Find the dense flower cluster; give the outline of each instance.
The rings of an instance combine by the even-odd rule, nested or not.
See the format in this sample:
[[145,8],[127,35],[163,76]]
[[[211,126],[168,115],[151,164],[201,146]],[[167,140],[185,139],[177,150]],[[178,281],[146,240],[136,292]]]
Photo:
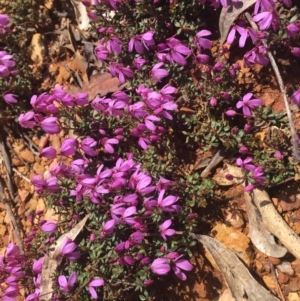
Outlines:
[[[3,50],[0,50],[0,76],[1,80],[6,81],[9,83],[12,81],[12,77],[13,77],[18,74],[18,71],[14,70],[14,68],[16,64],[14,60],[13,61],[13,56]],[[6,33],[10,31],[9,23],[9,19],[8,15],[4,14],[0,14],[0,35]],[[6,103],[12,105],[17,103],[17,99],[15,98],[18,96],[11,93],[6,93],[9,91],[4,91],[4,93],[0,96],[2,96]]]

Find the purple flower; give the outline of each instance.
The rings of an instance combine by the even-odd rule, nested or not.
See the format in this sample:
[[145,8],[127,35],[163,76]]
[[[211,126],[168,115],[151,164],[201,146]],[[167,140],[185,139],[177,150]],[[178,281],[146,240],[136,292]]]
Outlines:
[[277,14],[275,10],[271,10],[269,11],[265,11],[258,14],[253,17],[253,21],[258,22],[258,23],[260,30],[265,30],[269,28],[272,24],[273,29],[276,30],[278,29],[278,18]]
[[18,102],[16,98],[17,96],[18,95],[10,94],[5,94],[3,97],[6,103],[10,105],[16,104]]
[[111,220],[110,220],[106,222],[105,223],[102,228],[100,235],[101,237],[105,237],[108,234],[110,234],[114,232],[115,228],[115,220],[113,219]]
[[58,278],[58,281],[60,286],[60,290],[65,292],[69,292],[73,289],[74,285],[77,280],[77,273],[73,271],[70,275],[69,279],[67,281],[67,279],[64,275],[60,275]]
[[187,277],[186,276],[182,271],[191,271],[193,268],[192,264],[187,260],[183,259],[180,258],[183,256],[180,256],[173,260],[174,266],[172,267],[175,274],[178,278],[184,281]]
[[289,24],[287,27],[286,25],[286,30],[289,36],[293,37],[294,39],[297,35],[297,33],[298,33],[300,29],[299,26],[294,23]]
[[297,105],[300,106],[300,89],[296,90],[298,91],[295,91],[291,97],[291,101]]
[[250,174],[251,178],[255,181],[256,184],[262,184],[266,181],[266,177],[264,175],[263,168],[260,166],[257,167],[253,170],[252,170]]
[[4,34],[6,32],[10,32],[10,29],[8,25],[9,23],[9,16],[6,14],[0,14],[0,34]]
[[269,63],[269,60],[267,56],[267,52],[264,46],[259,46],[257,47],[256,47],[250,51],[247,52],[244,56],[244,61],[246,66],[251,67],[252,65],[257,63],[262,65],[265,66]]
[[128,47],[129,52],[132,52],[134,48],[135,49],[137,53],[141,54],[144,52],[144,48],[149,49],[148,46],[154,46],[155,44],[155,42],[153,38],[154,32],[150,31],[147,32],[141,35],[137,35],[130,39]]
[[47,117],[49,118],[45,118],[41,123],[41,126],[44,131],[50,134],[58,134],[60,132],[60,128],[58,124],[57,125],[58,118],[56,117]]
[[95,49],[95,54],[99,61],[100,60],[102,62],[106,60],[108,55],[108,51],[106,47],[103,45],[98,45]]
[[62,143],[60,149],[62,155],[67,156],[71,156],[75,154],[78,143],[76,139],[72,138],[66,138]]
[[109,67],[109,72],[114,76],[118,76],[121,83],[125,83],[125,76],[130,78],[134,76],[134,74],[132,70],[123,66],[122,64],[116,63],[111,63],[111,64]]
[[115,37],[114,37],[109,40],[108,40],[107,44],[107,48],[109,52],[110,53],[114,52],[119,55],[121,53],[122,49],[122,44],[121,40]]
[[107,152],[111,154],[114,153],[114,148],[110,145],[113,144],[118,144],[119,142],[119,140],[114,138],[102,138],[101,141],[101,143],[104,147]]
[[164,211],[169,212],[175,212],[179,210],[181,208],[177,205],[173,205],[179,200],[179,197],[170,195],[164,198],[163,199],[165,191],[166,190],[162,190],[159,194],[157,201],[157,205]]
[[239,108],[243,108],[243,114],[247,117],[251,117],[251,110],[249,109],[253,109],[252,110],[257,108],[263,104],[262,100],[258,99],[251,99],[251,98],[253,95],[253,93],[247,93],[243,98],[243,99],[236,104],[236,106],[239,110]]
[[166,236],[172,236],[174,235],[176,231],[173,229],[169,229],[170,225],[171,227],[172,221],[173,220],[169,219],[164,222],[164,223],[159,226],[159,231],[161,234],[161,235],[165,241],[167,240]]
[[99,278],[100,279],[95,279],[91,281],[88,285],[89,289],[89,291],[93,299],[98,299],[98,297],[97,293],[95,289],[95,287],[99,287],[104,285],[104,280]]
[[41,227],[42,231],[49,233],[54,233],[57,229],[57,225],[55,221],[54,220],[50,220],[43,223]]
[[66,237],[62,244],[60,250],[60,254],[65,257],[72,261],[76,261],[80,256],[80,253],[77,251],[74,252],[74,251],[77,247],[77,246],[71,239],[67,238]]
[[232,117],[236,115],[237,114],[236,111],[232,110],[227,110],[225,113],[227,116]]
[[46,158],[50,159],[55,157],[56,155],[56,150],[51,146],[49,147],[44,148],[40,151],[40,155]]
[[202,48],[206,49],[210,49],[212,45],[212,42],[209,40],[205,38],[203,38],[203,37],[211,35],[211,32],[207,30],[202,30],[198,32],[196,36],[196,40],[197,42]]
[[36,274],[40,274],[42,272],[42,268],[44,259],[44,257],[39,258],[38,260],[34,260],[33,266],[32,267],[32,271]]
[[291,47],[291,52],[294,56],[299,57],[300,57],[300,48],[298,47]]
[[75,97],[75,98],[77,105],[82,106],[86,105],[87,103],[88,105],[88,94],[86,93],[77,93]]
[[244,154],[248,153],[249,150],[248,149],[246,146],[242,145],[239,149],[239,153]]
[[154,191],[157,188],[154,186],[149,186],[152,181],[152,178],[149,176],[145,175],[144,177],[140,179],[136,186],[136,192],[143,195],[147,194]]
[[283,160],[284,156],[283,155],[280,151],[275,151],[275,155],[274,153],[275,158],[279,160]]
[[84,139],[83,139],[81,143],[81,148],[84,152],[90,156],[97,156],[97,152],[93,149],[97,144],[97,143],[93,138],[89,137],[88,137]]
[[243,169],[250,171],[255,169],[255,166],[252,164],[248,164],[253,161],[251,157],[248,157],[244,160],[243,160],[240,158],[239,157],[236,161],[236,164],[242,168]]
[[159,82],[161,82],[161,79],[168,76],[169,74],[167,70],[165,69],[159,69],[165,64],[162,62],[155,64],[151,70],[150,75],[153,79]]
[[141,57],[137,57],[139,58],[134,59],[133,64],[134,65],[136,69],[141,70],[143,65],[147,62],[147,60]]
[[153,272],[154,273],[158,275],[167,275],[170,270],[169,260],[166,258],[158,258],[154,260],[151,265],[151,269]]

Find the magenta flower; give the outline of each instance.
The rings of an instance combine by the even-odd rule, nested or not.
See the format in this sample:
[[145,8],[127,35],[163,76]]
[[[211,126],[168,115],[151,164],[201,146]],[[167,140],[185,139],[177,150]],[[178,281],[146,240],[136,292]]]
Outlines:
[[86,93],[77,93],[75,97],[76,103],[76,104],[80,106],[84,106],[84,105],[88,104],[88,94]]
[[225,113],[227,116],[232,117],[236,115],[237,114],[236,111],[232,110],[227,110]]
[[172,236],[174,235],[176,231],[173,229],[169,229],[172,223],[172,221],[173,220],[169,219],[164,222],[164,223],[159,226],[159,231],[161,234],[161,235],[166,242],[167,238],[166,236]]
[[115,37],[114,37],[109,40],[108,40],[107,44],[107,48],[109,52],[110,53],[114,52],[119,55],[121,53],[122,49],[122,44],[121,40]]
[[6,103],[10,105],[16,104],[18,102],[16,98],[17,96],[18,95],[10,94],[5,94],[3,97]]
[[150,31],[147,32],[141,35],[137,35],[130,39],[128,47],[129,52],[132,52],[134,48],[138,54],[142,54],[144,52],[144,48],[149,49],[149,46],[154,46],[155,44],[155,42],[153,38],[154,32]]
[[258,99],[251,99],[251,98],[253,95],[253,93],[247,93],[243,98],[243,99],[236,104],[236,106],[238,109],[243,108],[243,114],[247,117],[251,117],[251,110],[249,109],[253,109],[252,110],[257,108],[263,104],[262,100]]
[[41,228],[42,230],[43,231],[47,233],[54,233],[57,229],[57,225],[55,221],[53,220],[49,220],[42,224]]
[[67,238],[66,237],[62,244],[60,249],[60,253],[62,256],[67,258],[72,261],[76,261],[80,256],[80,254],[78,251],[74,251],[77,247],[77,246],[71,239]]
[[93,138],[89,137],[88,137],[84,139],[83,139],[81,143],[81,148],[84,152],[90,156],[97,156],[97,152],[93,149],[97,144],[97,143]]
[[60,286],[60,290],[65,292],[69,292],[73,289],[74,285],[77,280],[77,273],[73,271],[70,275],[69,279],[67,281],[67,279],[64,275],[60,275],[58,278],[58,282]]
[[44,131],[50,134],[58,134],[60,132],[60,128],[58,124],[57,125],[58,118],[56,117],[47,117],[49,118],[45,118],[41,123],[41,126]]
[[266,180],[266,178],[264,174],[263,169],[261,166],[256,167],[254,170],[252,170],[250,174],[251,178],[255,181],[256,184],[263,184]]
[[10,29],[8,25],[9,25],[9,16],[6,14],[0,14],[0,34],[4,34],[6,32],[10,32]]
[[276,12],[275,10],[271,10],[269,11],[265,11],[258,14],[253,17],[253,21],[258,22],[258,23],[260,30],[265,30],[269,28],[272,24],[273,29],[276,30],[278,29],[278,24],[277,26],[278,21],[278,17]]
[[25,128],[33,128],[36,124],[37,123],[33,120],[32,120],[35,114],[33,111],[28,111],[30,112],[20,114],[19,118],[18,116],[18,121],[21,126]]
[[166,190],[162,190],[159,194],[157,201],[157,205],[164,211],[169,212],[175,212],[179,210],[181,208],[177,205],[173,205],[179,200],[179,197],[170,195],[164,198],[163,199],[165,191]]
[[253,161],[251,157],[248,157],[244,160],[243,160],[240,158],[239,157],[236,161],[236,164],[242,168],[243,169],[250,171],[255,169],[255,166],[252,164],[248,164]]
[[115,220],[113,219],[111,220],[110,220],[106,222],[105,223],[102,228],[100,235],[101,237],[105,237],[108,234],[110,234],[114,232],[115,228]]
[[167,70],[162,68],[160,69],[164,64],[165,63],[161,62],[156,64],[155,64],[151,70],[150,75],[153,79],[159,82],[161,82],[161,79],[168,76],[169,74]]
[[291,47],[291,52],[294,56],[299,57],[300,57],[300,48],[298,47]]
[[289,24],[287,27],[286,25],[286,30],[289,36],[293,37],[294,38],[296,37],[298,32],[299,32],[300,29],[297,23],[297,25],[294,23]]
[[158,275],[167,275],[170,270],[169,260],[166,258],[157,258],[152,262],[151,267],[152,272]]
[[275,151],[275,155],[274,153],[275,158],[279,160],[283,160],[284,158],[283,154],[279,151]]
[[40,151],[40,155],[46,158],[50,159],[55,157],[56,155],[56,150],[51,146],[49,147],[44,148]]
[[144,195],[149,193],[155,190],[157,188],[154,186],[148,186],[151,184],[152,180],[152,178],[150,176],[144,175],[144,177],[140,179],[136,186],[136,192],[140,194],[144,194]]
[[125,76],[131,78],[135,75],[134,74],[133,71],[129,68],[124,67],[122,64],[116,63],[111,63],[109,67],[109,72],[114,76],[118,76],[119,79],[121,83],[125,83]]
[[205,49],[210,49],[212,45],[212,42],[209,40],[205,38],[202,38],[211,35],[211,32],[207,30],[202,30],[198,32],[196,36],[196,40],[197,42],[200,46],[201,47]]
[[100,279],[95,279],[91,281],[88,285],[89,289],[89,291],[93,299],[98,299],[98,297],[97,293],[95,289],[95,287],[99,287],[104,285],[104,280],[99,278]]
[[102,138],[101,141],[101,143],[104,147],[107,152],[111,154],[114,153],[114,147],[113,149],[112,145],[115,145],[119,143],[119,140],[114,138]]
[[298,91],[295,91],[291,97],[291,101],[297,105],[300,106],[300,89],[296,90]]
[[33,273],[38,274],[40,274],[42,272],[43,260],[44,262],[44,257],[39,258],[38,260],[34,260],[34,262],[32,268]]
[[107,59],[108,53],[108,51],[106,47],[102,45],[100,45],[95,48],[95,54],[98,60],[102,62],[103,62]]
[[142,70],[142,66],[146,63],[147,63],[147,60],[141,57],[137,57],[139,58],[134,59],[133,64],[134,65],[136,69],[141,70]]
[[193,268],[192,264],[187,260],[183,259],[182,260],[180,255],[178,258],[177,258],[173,261],[174,265],[172,268],[176,276],[180,279],[184,281],[187,277],[186,276],[182,271],[191,271]]
[[66,138],[62,143],[60,149],[62,155],[67,156],[71,156],[75,154],[78,143],[76,139],[72,138]]

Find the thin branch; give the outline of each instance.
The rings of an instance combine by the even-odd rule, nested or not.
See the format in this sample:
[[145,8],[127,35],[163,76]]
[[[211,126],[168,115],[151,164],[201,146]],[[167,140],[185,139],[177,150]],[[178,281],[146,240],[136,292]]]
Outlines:
[[10,156],[8,156],[8,154],[6,150],[2,135],[0,133],[0,149],[4,159],[5,169],[6,167],[7,180],[7,184],[10,196],[12,200],[14,199],[14,195],[15,191],[12,180],[12,169]]
[[[292,152],[294,157],[299,161],[300,161],[300,157],[298,144],[297,139],[297,135],[294,123],[287,96],[283,81],[277,65],[275,60],[272,54],[268,49],[268,46],[265,40],[262,40],[262,45],[266,48],[267,54],[275,74],[281,92],[283,96],[285,106],[288,119],[290,128],[292,143]],[[245,13],[245,15],[248,21],[251,25],[254,30],[258,32],[258,28],[257,26],[253,21],[249,13]]]
[[9,203],[7,202],[4,191],[3,184],[4,181],[3,180],[1,176],[0,178],[0,196],[1,200],[0,200],[4,205],[8,215],[12,223],[14,230],[15,235],[16,237],[17,243],[20,249],[20,253],[23,254],[25,254],[24,253],[21,236],[19,230],[18,226],[17,221],[13,213]]
[[216,167],[217,165],[223,161],[225,157],[224,151],[225,150],[221,149],[217,151],[217,152],[211,160],[205,169],[202,171],[201,176],[203,178],[207,177],[210,173],[212,169]]

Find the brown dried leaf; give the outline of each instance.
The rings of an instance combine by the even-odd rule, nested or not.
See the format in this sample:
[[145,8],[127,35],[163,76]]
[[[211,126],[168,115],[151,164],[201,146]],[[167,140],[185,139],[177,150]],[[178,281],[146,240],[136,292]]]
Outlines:
[[93,100],[97,95],[104,96],[108,94],[108,93],[112,93],[122,89],[126,84],[121,85],[120,80],[116,77],[112,77],[111,73],[98,73],[91,76],[90,79],[89,83],[84,83],[82,89],[78,88],[79,87],[72,86],[68,89],[66,90],[69,94],[74,95],[77,93],[82,92],[88,93],[89,97],[89,100]]
[[67,237],[73,240],[76,238],[84,226],[86,222],[90,215],[88,215],[68,232],[59,237],[56,244],[51,245],[49,249],[49,253],[44,256],[44,260],[42,270],[41,276],[40,293],[40,301],[51,301],[53,292],[52,285],[52,276],[54,272],[62,261],[62,257],[59,255],[60,251],[61,245]]
[[268,301],[281,301],[273,295],[257,282],[252,276],[246,267],[233,252],[226,247],[215,239],[208,236],[203,235],[191,234],[190,235],[202,243],[212,256],[218,266],[224,277],[232,293],[232,296],[238,301],[244,300],[253,301],[261,300]]
[[220,44],[222,45],[225,41],[231,26],[237,17],[257,1],[255,0],[241,0],[241,1],[234,3],[226,8],[223,8],[220,15],[219,22],[219,30],[221,35],[220,40]]

